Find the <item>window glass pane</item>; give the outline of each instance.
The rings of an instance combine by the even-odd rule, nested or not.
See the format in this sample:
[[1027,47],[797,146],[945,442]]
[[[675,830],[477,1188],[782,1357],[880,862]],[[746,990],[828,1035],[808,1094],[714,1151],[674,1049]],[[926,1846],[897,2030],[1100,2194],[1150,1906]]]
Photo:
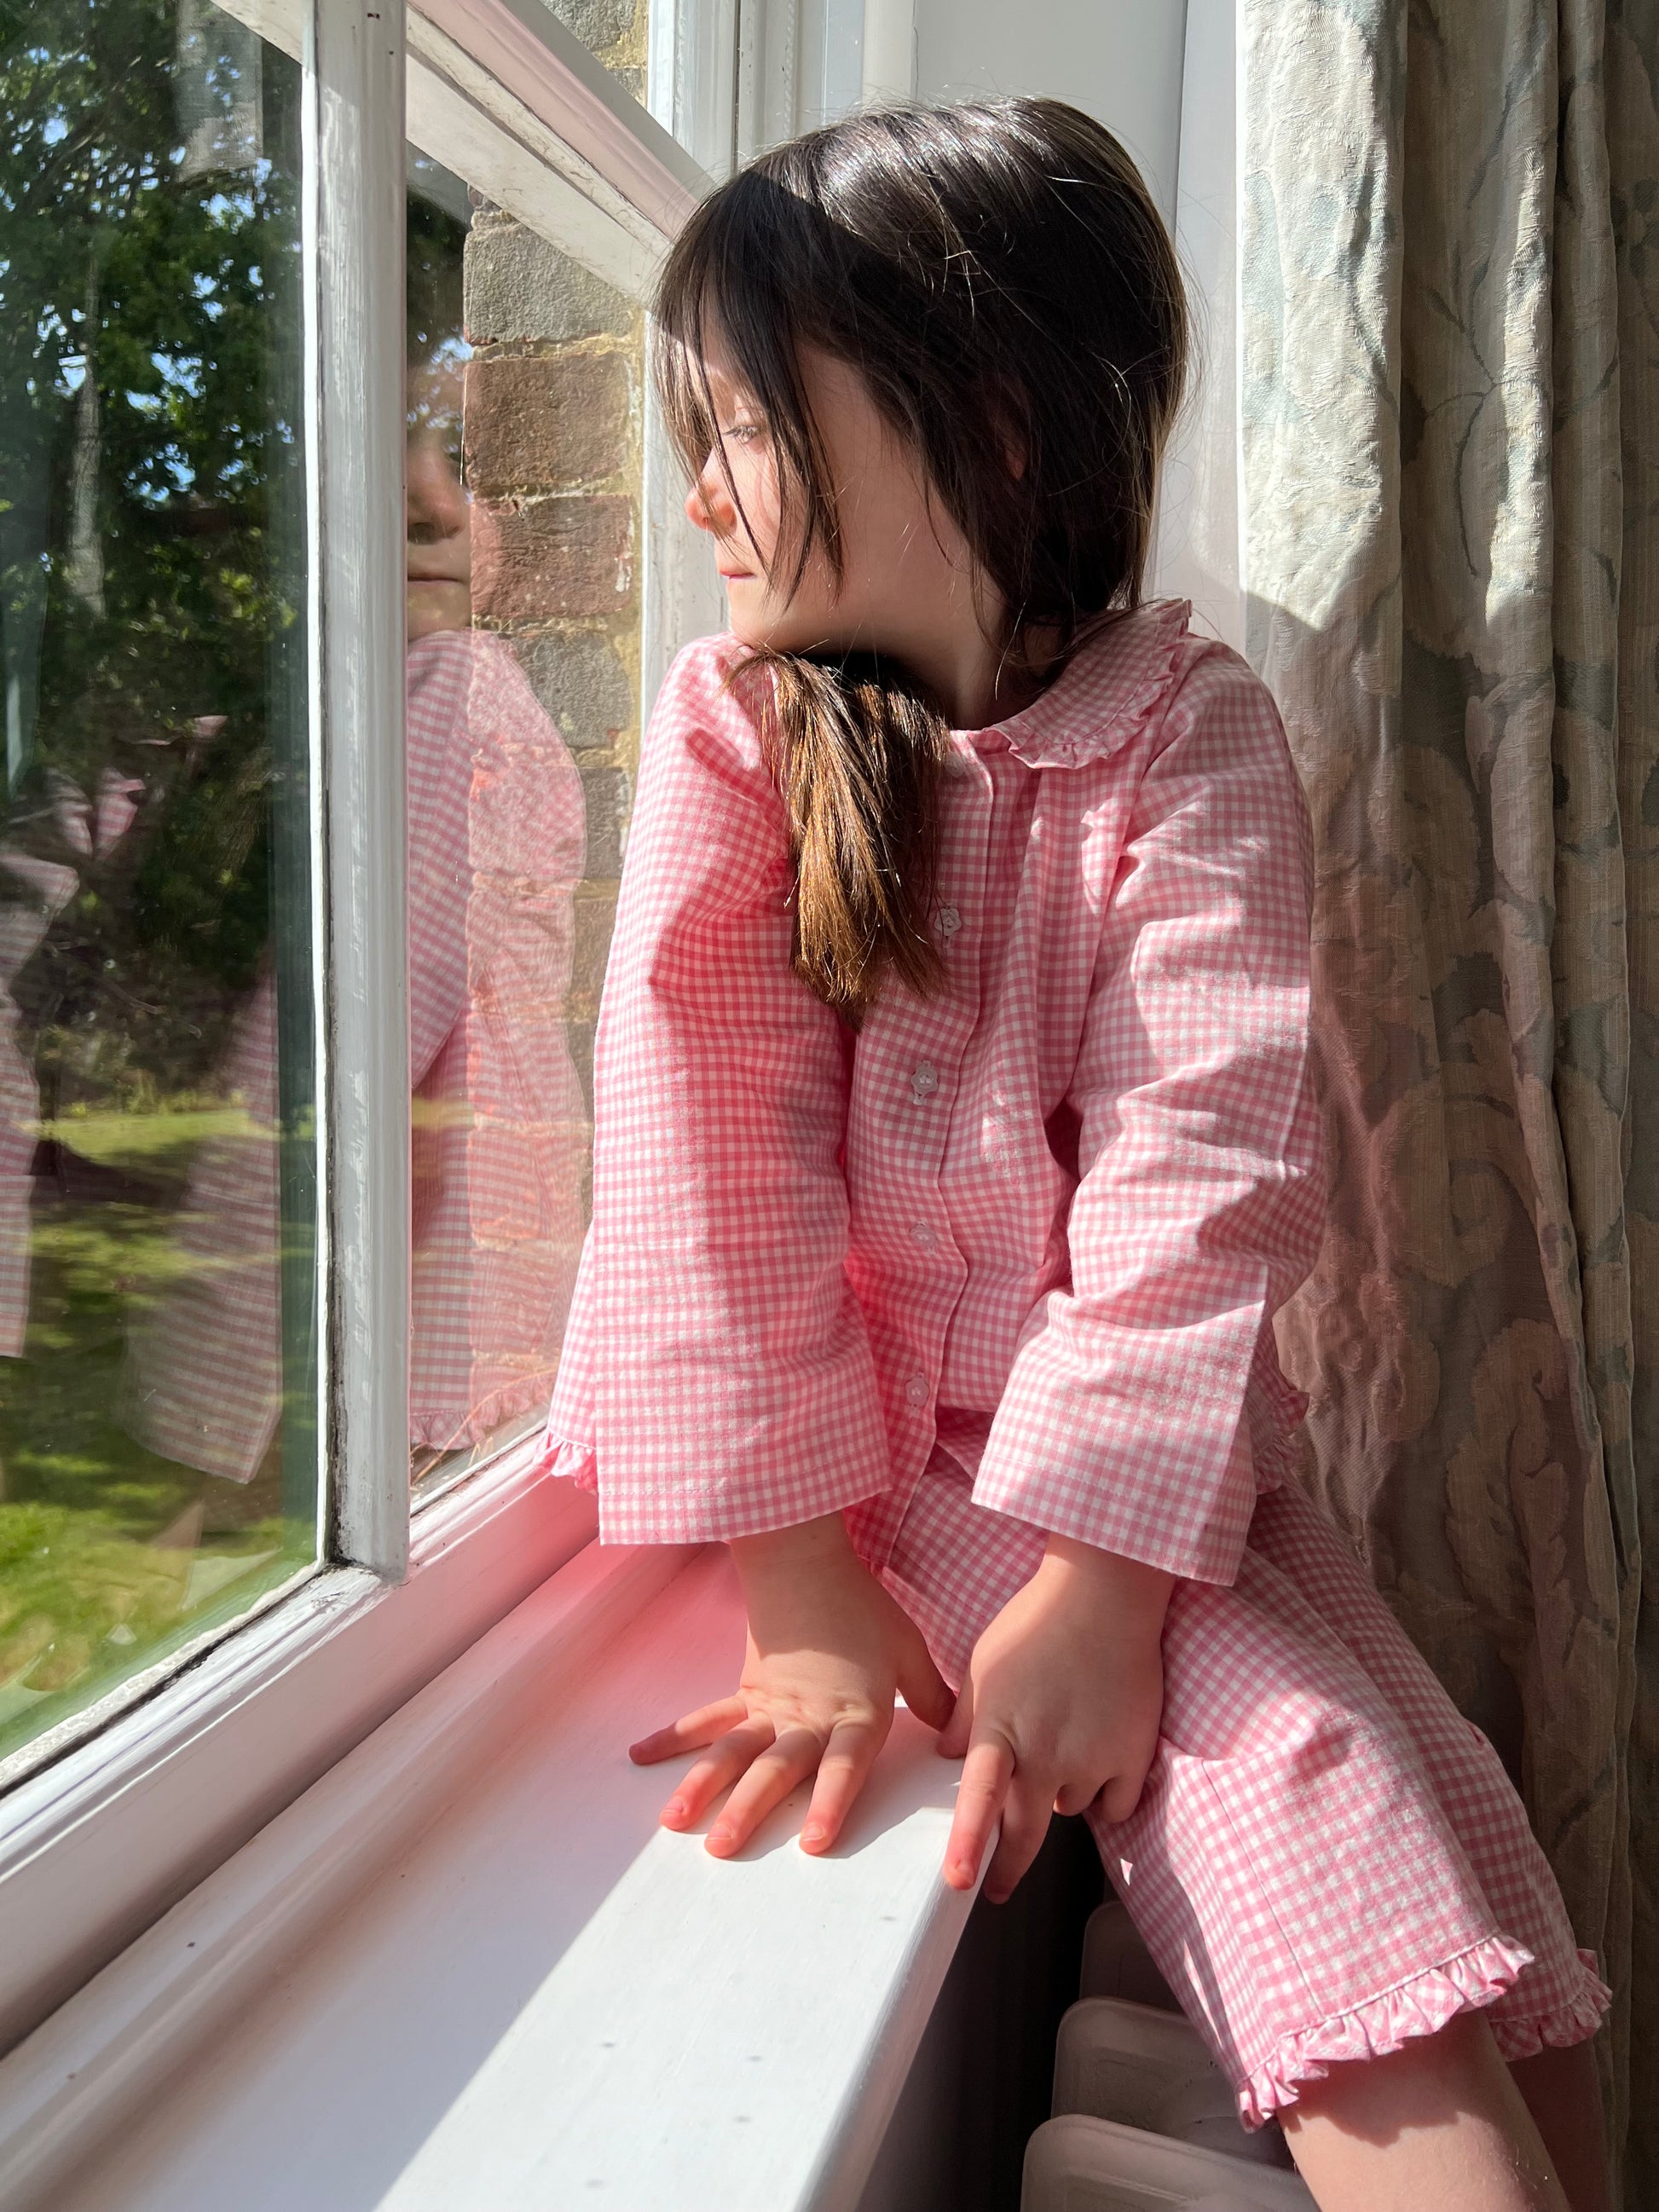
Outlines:
[[605,65],[609,74],[636,99],[643,102],[647,96],[647,27],[650,0],[546,0],[551,13]]
[[410,155],[409,225],[409,798],[413,1108],[411,1446],[414,1475],[439,1483],[543,1419],[552,1386],[588,1207],[592,1042],[637,749],[642,314],[632,303],[432,162]]
[[4,709],[3,821],[0,823],[0,1757],[313,1560],[317,1531],[313,1000],[308,880],[298,68],[206,0],[112,9],[37,0],[0,27],[0,668]]

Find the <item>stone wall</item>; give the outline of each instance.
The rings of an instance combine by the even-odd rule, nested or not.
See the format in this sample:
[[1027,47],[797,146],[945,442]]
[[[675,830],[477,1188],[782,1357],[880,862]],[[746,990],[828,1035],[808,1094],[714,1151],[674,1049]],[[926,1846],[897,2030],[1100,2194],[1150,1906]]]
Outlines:
[[567,1013],[571,1048],[591,1097],[592,1036],[611,933],[639,738],[641,483],[644,317],[637,308],[532,231],[495,209],[477,211],[465,253],[465,321],[473,355],[465,369],[463,441],[467,482],[473,495],[473,612],[475,623],[509,636],[534,690],[571,748],[586,799],[587,873],[577,893],[574,978]]

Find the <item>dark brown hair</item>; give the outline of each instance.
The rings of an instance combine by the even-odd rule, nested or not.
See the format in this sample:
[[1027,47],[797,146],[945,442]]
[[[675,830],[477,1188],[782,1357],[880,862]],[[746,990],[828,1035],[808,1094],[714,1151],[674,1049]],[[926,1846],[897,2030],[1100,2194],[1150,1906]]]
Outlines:
[[[704,361],[714,341],[765,416],[778,466],[791,574],[771,581],[797,588],[815,545],[839,577],[842,554],[833,489],[801,374],[801,348],[811,345],[854,367],[881,413],[919,457],[928,483],[1008,611],[1000,646],[1014,668],[1029,667],[1028,641],[1042,637],[1041,674],[1053,676],[1091,623],[1139,603],[1158,462],[1182,394],[1188,338],[1185,301],[1171,242],[1133,161],[1109,131],[1078,111],[1052,100],[1014,100],[863,112],[766,153],[703,202],[673,247],[656,299],[656,371],[671,434],[694,477],[720,448]],[[887,973],[925,992],[941,975],[929,925],[935,786],[946,746],[943,715],[905,671],[867,654],[826,661],[768,652],[775,690],[774,766],[789,813],[797,874],[795,967],[820,998],[858,1017]]]

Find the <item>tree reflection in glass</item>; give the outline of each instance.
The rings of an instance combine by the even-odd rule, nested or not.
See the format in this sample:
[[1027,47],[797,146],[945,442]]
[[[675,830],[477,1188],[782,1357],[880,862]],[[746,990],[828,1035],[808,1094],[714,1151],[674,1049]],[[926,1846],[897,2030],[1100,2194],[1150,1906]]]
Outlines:
[[[313,1558],[316,1520],[312,1000],[307,823],[297,67],[204,0],[46,0],[0,17],[0,651],[5,771],[0,880],[0,1754]],[[147,1444],[128,1416],[127,1342],[198,1259],[179,1234],[179,1209],[203,1149],[229,1141],[248,1149],[279,1191],[277,1233],[257,1259],[279,1328],[281,1411],[257,1480],[233,1492]],[[239,1012],[265,980],[282,1006],[282,1083],[264,1118],[237,1088],[231,1062]]]

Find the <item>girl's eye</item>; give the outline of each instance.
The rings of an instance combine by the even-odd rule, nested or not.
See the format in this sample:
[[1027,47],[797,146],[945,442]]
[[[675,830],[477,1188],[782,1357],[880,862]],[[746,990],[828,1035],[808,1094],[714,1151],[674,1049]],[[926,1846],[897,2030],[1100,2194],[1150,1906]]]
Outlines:
[[746,446],[759,440],[765,435],[763,424],[750,422],[741,422],[722,428],[720,434],[724,441]]

